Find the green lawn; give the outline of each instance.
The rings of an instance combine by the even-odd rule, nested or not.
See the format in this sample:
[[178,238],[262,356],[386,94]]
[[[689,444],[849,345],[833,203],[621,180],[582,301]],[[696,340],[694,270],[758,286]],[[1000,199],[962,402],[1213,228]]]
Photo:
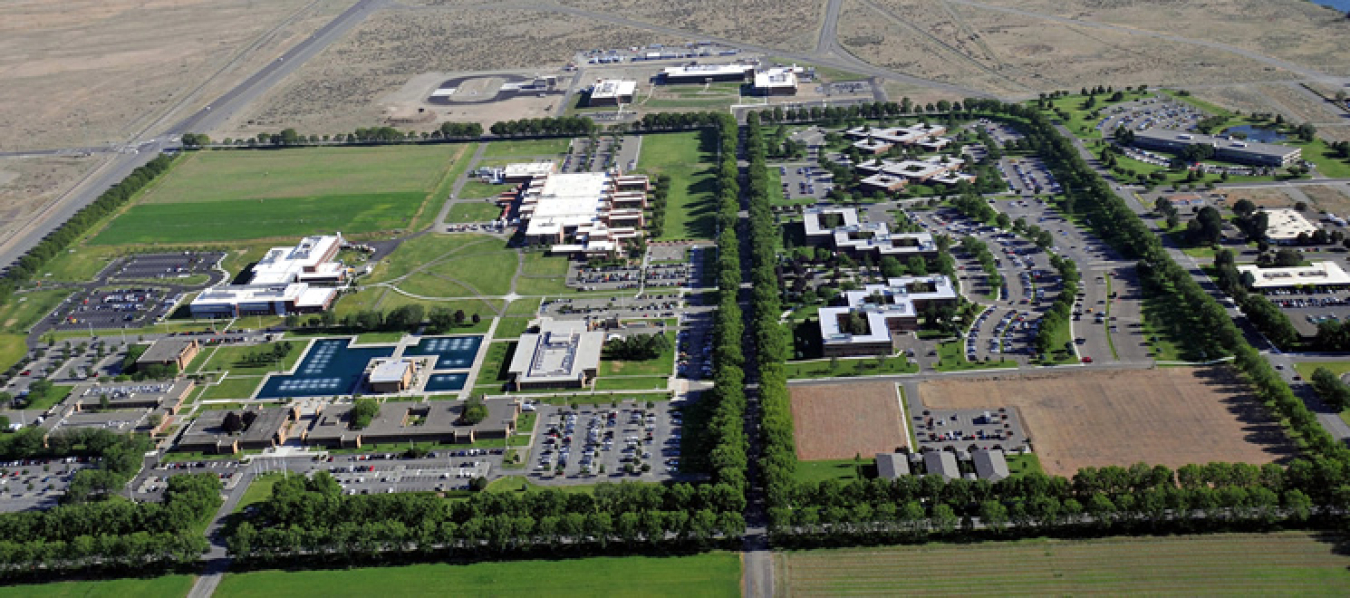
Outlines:
[[54,385],[50,393],[44,396],[42,400],[31,403],[25,407],[25,409],[38,410],[45,410],[65,400],[73,390],[74,386],[66,385]]
[[273,486],[283,478],[283,474],[277,473],[256,476],[248,487],[233,511],[233,513],[240,513],[250,506],[270,499]]
[[714,233],[716,211],[715,180],[713,170],[715,157],[702,149],[704,132],[685,132],[681,133],[646,135],[643,139],[638,169],[650,175],[667,174],[672,177],[665,226],[661,240],[670,239],[711,238]]
[[142,203],[207,203],[262,199],[379,194],[418,191],[424,196],[441,180],[461,146],[456,143],[416,146],[334,147],[247,151],[217,151],[193,152],[180,161],[155,187],[146,193]]
[[268,238],[295,237],[325,232],[340,231],[346,234],[398,230],[409,226],[410,220],[427,198],[427,192],[414,191],[256,199],[241,199],[230,201],[180,203],[142,203],[134,206],[114,220],[91,240],[90,244],[101,245],[210,242]]
[[1289,145],[1303,147],[1302,158],[1306,160],[1315,163],[1317,167],[1316,171],[1329,178],[1350,178],[1350,160],[1338,158],[1327,146],[1326,142],[1321,138],[1315,138],[1311,143],[1290,142]]
[[1015,477],[1022,476],[1033,473],[1044,473],[1038,455],[1033,453],[1025,454],[1006,454],[1006,460],[1009,468],[1010,476]]
[[519,299],[512,302],[507,306],[506,315],[513,316],[535,317],[542,303],[542,298],[536,297]]
[[0,333],[0,371],[5,370],[17,363],[27,354],[26,337],[21,334],[16,334]]
[[46,290],[15,293],[7,302],[0,306],[0,331],[24,334],[35,324],[50,313],[64,299],[71,294],[71,290]]
[[250,355],[259,353],[263,346],[269,350],[276,343],[268,343],[258,346],[222,346],[206,350],[203,354],[210,353],[209,358],[195,371],[222,371],[229,370],[232,375],[258,375],[272,372],[289,371],[299,359],[305,347],[305,343],[299,342],[282,341],[290,347],[290,351],[279,364],[275,363],[257,366],[244,365],[240,362]]
[[509,185],[486,183],[476,179],[471,179],[462,186],[457,196],[458,199],[476,199],[494,198],[503,192],[511,189]]
[[1350,361],[1330,361],[1328,362],[1303,362],[1295,363],[1295,370],[1306,380],[1310,380],[1314,371],[1319,368],[1324,368],[1339,376],[1344,374],[1350,371]]
[[995,368],[1012,368],[1017,366],[1015,362],[1007,360],[984,362],[966,362],[962,341],[954,341],[940,344],[938,349],[939,361],[934,367],[939,372]]
[[144,578],[133,578],[87,581],[67,581],[28,585],[24,584],[4,586],[0,586],[0,598],[122,598],[130,596],[141,598],[161,598],[186,596],[192,587],[196,576],[183,574]]
[[485,295],[505,295],[510,289],[510,282],[517,269],[518,258],[515,250],[491,248],[485,245],[457,252],[454,257],[429,266],[424,272],[457,280]]
[[369,282],[378,282],[391,280],[405,275],[414,270],[434,261],[447,258],[461,251],[480,251],[501,249],[505,247],[500,239],[482,235],[454,235],[428,234],[412,238],[400,244],[396,250],[378,263],[369,278]]
[[880,365],[875,358],[849,359],[839,359],[837,367],[833,366],[831,360],[819,360],[807,362],[789,362],[784,366],[788,379],[826,378],[871,375],[913,373],[918,371],[918,364],[910,363],[905,356],[888,356]]
[[538,492],[546,490],[554,490],[565,493],[586,494],[593,494],[596,486],[592,484],[557,486],[558,487],[539,485],[522,476],[506,476],[491,482],[487,488],[488,492],[504,493],[509,492]]
[[845,481],[845,480],[860,479],[859,470],[859,465],[865,468],[873,465],[872,455],[867,455],[861,463],[857,463],[852,459],[809,461],[798,461],[794,474],[796,481],[804,483],[816,483],[830,479]]
[[561,256],[550,256],[542,252],[526,252],[522,274],[532,276],[563,277],[567,274],[569,259]]
[[465,298],[474,296],[473,290],[467,286],[427,272],[413,274],[405,279],[393,283],[400,289],[408,293],[422,297],[445,298]]
[[484,154],[484,159],[507,156],[522,156],[526,157],[565,153],[569,149],[571,138],[550,138],[542,139],[495,141],[490,143]]
[[475,386],[495,384],[498,390],[508,379],[507,372],[511,358],[514,354],[517,344],[516,342],[491,342],[479,370],[478,377],[473,384]]
[[516,293],[523,295],[560,295],[568,293],[572,290],[566,286],[565,280],[562,276],[551,278],[529,277],[523,275],[516,280]]
[[[789,595],[820,596],[876,595],[883,596],[996,594],[1000,595],[1059,596],[1105,595],[1246,596],[1344,595],[1350,592],[1350,558],[1339,550],[1344,538],[1300,532],[1063,540],[1034,539],[1012,542],[992,542],[782,552],[775,554],[775,585]],[[953,566],[962,562],[982,564],[969,567]]]
[[501,216],[502,208],[492,202],[472,202],[470,203],[457,203],[452,205],[447,219],[447,223],[469,223],[484,222],[496,220]]
[[210,387],[202,394],[201,398],[210,400],[227,399],[248,399],[262,382],[263,376],[241,377],[229,376],[216,385]]
[[503,562],[484,562],[465,565],[433,564],[338,570],[295,571],[263,571],[227,574],[214,595],[218,598],[236,598],[285,596],[289,598],[372,595],[393,592],[399,596],[591,596],[607,598],[613,596],[740,597],[741,568],[739,555],[727,551],[679,557],[613,557]]
[[626,390],[665,390],[668,385],[668,378],[664,377],[605,377],[603,375],[596,380],[595,391]]
[[676,338],[675,330],[667,330],[665,334],[669,343],[669,347],[655,358],[646,360],[620,360],[602,359],[598,372],[600,377],[620,375],[624,376],[647,375],[667,376],[673,373]]
[[492,340],[511,339],[515,339],[525,332],[531,319],[527,317],[507,317],[499,320]]

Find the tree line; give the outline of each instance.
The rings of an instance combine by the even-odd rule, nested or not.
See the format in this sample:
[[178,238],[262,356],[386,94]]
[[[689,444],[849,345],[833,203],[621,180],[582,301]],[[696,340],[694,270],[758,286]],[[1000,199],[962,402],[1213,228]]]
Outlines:
[[668,206],[668,196],[672,179],[668,174],[661,174],[656,177],[653,186],[649,206],[651,210],[651,216],[648,222],[648,233],[651,238],[660,238],[664,232],[666,211]]
[[598,484],[593,495],[552,490],[523,493],[479,492],[459,501],[421,492],[348,496],[328,473],[318,472],[309,477],[291,476],[277,482],[255,516],[239,524],[226,541],[231,555],[246,564],[265,565],[284,560],[310,559],[325,562],[411,553],[449,557],[488,557],[535,551],[548,554],[563,552],[604,552],[627,553],[636,550],[682,548],[706,549],[744,533],[744,498],[738,490],[725,484],[692,485]]

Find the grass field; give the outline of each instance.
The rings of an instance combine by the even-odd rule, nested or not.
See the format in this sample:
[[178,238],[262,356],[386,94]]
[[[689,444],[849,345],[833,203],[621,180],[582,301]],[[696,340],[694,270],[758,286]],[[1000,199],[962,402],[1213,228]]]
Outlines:
[[215,594],[219,598],[236,598],[285,596],[292,598],[387,594],[392,591],[399,596],[587,596],[607,597],[611,596],[740,597],[740,559],[736,553],[718,552],[684,557],[630,557],[478,563],[466,565],[430,564],[395,567],[308,571],[262,571],[226,575]]
[[966,361],[960,340],[941,344],[938,350],[939,360],[934,369],[940,372],[996,368],[1011,368],[1016,367],[1016,363],[1009,360],[983,362],[979,361]]
[[918,371],[918,364],[910,363],[905,356],[889,356],[880,365],[875,358],[857,359],[840,359],[836,368],[830,360],[820,360],[808,362],[789,362],[784,366],[788,379],[805,379],[887,374],[913,373]]
[[1326,538],[1299,532],[1266,534],[1239,534],[1091,540],[1029,540],[1020,542],[786,552],[774,554],[777,596],[904,595],[999,595],[1006,596],[1133,595],[1210,596],[1233,595],[1269,596],[1316,595],[1344,595],[1350,591],[1350,558],[1336,552],[1340,538]]
[[1332,361],[1330,362],[1303,362],[1295,364],[1295,370],[1306,380],[1310,380],[1314,371],[1319,368],[1324,368],[1339,376],[1344,374],[1350,371],[1350,361]]
[[[208,359],[195,371],[223,371],[227,370],[236,375],[264,374],[270,372],[288,371],[299,359],[304,350],[305,342],[286,342],[292,349],[279,364],[272,364],[257,366],[246,366],[239,363],[243,359],[262,350],[257,346],[244,347],[240,346],[221,346],[203,353],[211,353]],[[266,347],[270,348],[273,344],[267,344]]]
[[195,577],[191,575],[167,575],[153,578],[131,578],[110,580],[57,582],[32,585],[13,585],[0,587],[0,598],[122,598],[128,596],[134,596],[146,598],[185,597],[193,585]]
[[472,246],[474,251],[503,248],[502,242],[492,237],[477,235],[445,235],[429,234],[413,238],[403,243],[392,253],[377,264],[367,282],[378,282],[390,280],[400,277],[435,260],[446,258],[455,253]]
[[30,403],[24,408],[32,410],[45,410],[65,400],[70,394],[74,387],[69,385],[54,385],[50,393],[44,396],[42,400]]
[[703,132],[644,135],[638,169],[651,175],[666,174],[672,176],[665,227],[661,239],[711,238],[714,233],[716,207],[715,182],[712,169],[714,157],[703,150]]
[[242,200],[271,199],[336,195],[357,195],[430,191],[450,165],[450,160],[459,149],[459,144],[411,146],[305,148],[258,151],[220,151],[194,152],[178,163],[161,182],[145,194],[143,203],[209,203]]
[[668,387],[668,377],[607,377],[601,376],[595,382],[595,390],[599,391],[622,390],[662,390]]
[[528,325],[531,319],[527,317],[508,317],[500,319],[494,333],[493,340],[508,339],[516,339],[528,329]]
[[16,295],[0,307],[0,370],[5,370],[23,358],[27,351],[25,340],[26,334],[31,327],[48,314],[66,297],[70,295],[70,290],[50,290],[21,293]]
[[203,399],[217,400],[222,399],[243,399],[250,398],[252,394],[262,382],[263,376],[242,377],[229,376],[216,385],[208,387],[201,397]]
[[632,360],[628,361],[607,359],[601,360],[598,373],[600,377],[618,375],[627,376],[644,375],[667,376],[673,372],[676,339],[674,330],[668,330],[665,334],[669,342],[669,347],[655,358],[646,360]]
[[863,461],[855,462],[852,458],[844,459],[805,461],[798,461],[793,477],[799,482],[814,483],[830,479],[841,480],[859,479],[859,465],[870,465],[875,455],[863,455]]
[[456,280],[484,295],[504,295],[509,291],[511,280],[517,270],[518,260],[515,250],[498,248],[485,244],[455,253],[453,259],[448,259],[431,265],[425,270],[426,273]]
[[567,138],[551,138],[547,139],[517,140],[490,142],[484,154],[484,159],[507,156],[541,156],[564,153],[568,150],[571,140]]
[[493,221],[500,217],[502,209],[494,203],[486,202],[471,202],[469,203],[457,203],[452,205],[447,219],[447,223],[472,223]]

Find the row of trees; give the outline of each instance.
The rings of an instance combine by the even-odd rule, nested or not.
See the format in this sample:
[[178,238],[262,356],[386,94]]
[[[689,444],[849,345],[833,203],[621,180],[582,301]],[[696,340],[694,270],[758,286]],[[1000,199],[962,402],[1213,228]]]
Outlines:
[[345,495],[333,477],[320,471],[310,477],[294,476],[278,481],[255,517],[240,524],[227,540],[231,555],[246,562],[268,562],[284,558],[308,557],[323,560],[414,551],[488,556],[513,551],[569,549],[575,551],[631,550],[639,546],[689,546],[703,549],[743,533],[745,525],[740,511],[746,506],[742,494],[728,485],[687,485],[599,484],[593,495],[549,490],[521,494],[479,493],[455,502],[430,494]]
[[[477,139],[483,136],[483,127],[478,123],[445,122],[438,128],[431,131],[401,131],[393,127],[385,126],[365,128],[358,128],[351,132],[331,135],[303,134],[292,128],[287,128],[275,133],[259,133],[251,138],[226,138],[217,145],[248,147],[294,147],[312,145],[355,144],[387,144],[453,140]],[[186,133],[180,138],[184,148],[194,149],[213,145],[213,141],[206,134]]]
[[[1059,338],[1068,338],[1073,307],[1079,288],[1080,280],[1076,263],[1072,260],[1063,258],[1059,255],[1051,254],[1051,263],[1058,270],[1060,281],[1060,291],[1052,305],[1041,318],[1035,342],[1037,351],[1047,361],[1055,350],[1066,349],[1072,352],[1071,348],[1054,346],[1054,339]],[[1070,344],[1075,341],[1069,339]]]
[[135,503],[121,499],[0,515],[0,571],[7,577],[30,575],[40,569],[45,576],[56,570],[86,570],[92,568],[145,572],[148,568],[167,567],[195,562],[208,547],[207,539],[194,528],[217,511],[221,503],[219,479],[213,474],[175,475],[168,480],[163,502]]
[[664,232],[666,210],[668,206],[668,196],[672,179],[668,174],[661,174],[656,177],[652,190],[650,208],[652,213],[648,223],[649,238],[660,238]]
[[578,116],[534,118],[495,122],[489,129],[494,135],[505,136],[523,136],[556,135],[577,136],[590,135],[598,130],[598,125],[590,118]]
[[[1278,346],[1288,349],[1294,348],[1300,341],[1300,335],[1287,314],[1261,294],[1249,292],[1253,279],[1251,274],[1242,274],[1237,270],[1234,253],[1224,248],[1215,255],[1215,283],[1238,304],[1249,321],[1268,339]],[[1295,260],[1301,259],[1295,253]]]

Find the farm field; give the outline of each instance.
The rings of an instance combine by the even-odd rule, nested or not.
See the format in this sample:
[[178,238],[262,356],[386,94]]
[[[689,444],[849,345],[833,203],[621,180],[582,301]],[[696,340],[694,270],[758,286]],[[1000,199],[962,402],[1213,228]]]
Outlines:
[[776,591],[777,596],[885,596],[908,595],[948,596],[983,594],[1010,596],[1127,595],[1343,595],[1350,591],[1350,558],[1336,552],[1341,538],[1320,537],[1301,532],[1086,540],[1030,540],[1017,542],[784,552],[774,554]]
[[662,236],[657,240],[703,238],[711,238],[714,233],[715,217],[715,182],[712,171],[712,156],[702,147],[706,142],[702,133],[696,132],[644,135],[638,169],[650,175],[667,174],[672,177],[665,227]]
[[1131,371],[1099,371],[1064,374],[1003,375],[976,379],[924,381],[918,389],[926,407],[971,409],[1007,406],[1019,410],[1046,474],[1069,476],[1086,466],[1129,465],[1140,462],[1177,467],[1187,464],[1220,461],[1260,464],[1286,459],[1294,453],[1279,425],[1269,420],[1241,382],[1225,367],[1208,368],[1167,368]]
[[234,598],[287,596],[291,598],[385,594],[395,587],[399,596],[445,596],[449,587],[459,596],[518,596],[537,595],[560,596],[667,596],[740,597],[741,566],[738,555],[725,551],[692,556],[656,558],[646,557],[595,558],[508,562],[488,562],[465,565],[435,564],[340,570],[299,571],[264,571],[226,574],[215,595],[221,598]]
[[798,459],[805,461],[840,459],[850,459],[857,455],[872,455],[879,452],[890,452],[907,444],[900,411],[898,389],[894,383],[864,382],[801,386],[790,387],[792,411]]
[[74,581],[58,582],[30,585],[12,585],[0,587],[0,598],[120,598],[128,596],[139,596],[147,598],[161,598],[186,596],[192,587],[195,577],[191,575],[168,575],[154,578],[132,578],[91,581]]

